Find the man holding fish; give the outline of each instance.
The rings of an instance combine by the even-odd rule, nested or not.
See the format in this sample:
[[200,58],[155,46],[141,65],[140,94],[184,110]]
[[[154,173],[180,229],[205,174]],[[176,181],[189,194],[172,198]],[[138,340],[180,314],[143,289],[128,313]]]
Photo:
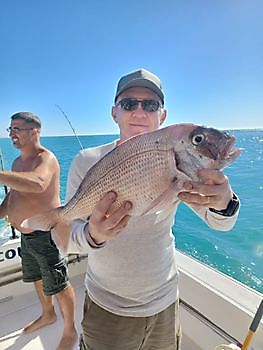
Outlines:
[[[179,350],[181,342],[181,331],[179,315],[178,273],[175,256],[175,241],[171,230],[178,205],[182,200],[193,209],[198,216],[214,229],[224,231],[230,230],[234,225],[238,215],[239,201],[233,192],[227,178],[220,169],[229,164],[238,156],[240,150],[233,148],[234,138],[220,131],[191,124],[178,124],[159,129],[165,120],[167,112],[164,107],[164,96],[160,79],[143,68],[123,76],[119,81],[112,110],[112,116],[120,130],[120,139],[109,144],[81,151],[73,161],[69,173],[68,179],[66,205],[29,219],[22,224],[26,227],[53,228],[54,237],[58,243],[72,253],[77,252],[88,253],[88,262],[85,283],[87,289],[82,324],[83,332],[80,344],[80,349],[113,350]],[[65,224],[72,222],[70,233],[66,234]]]
[[20,156],[13,162],[12,171],[0,171],[0,183],[4,184],[11,189],[0,206],[0,217],[5,217],[21,234],[21,250],[23,278],[24,282],[33,282],[42,307],[42,313],[40,317],[33,321],[24,328],[24,333],[29,333],[35,331],[44,326],[54,323],[57,318],[52,300],[56,294],[64,319],[64,329],[62,337],[56,350],[72,350],[77,340],[77,334],[74,323],[75,303],[74,291],[69,282],[65,258],[61,256],[51,237],[50,231],[32,230],[21,227],[21,222],[30,216],[56,207],[60,205],[59,191],[60,169],[57,159],[52,153],[40,144],[40,138],[41,122],[39,117],[29,112],[20,112],[11,116],[11,125],[7,130],[14,146],[20,151]]
[[[70,207],[77,206],[81,212],[73,222],[68,248],[70,252],[88,252],[89,256],[85,284],[87,289],[82,325],[83,331],[80,349],[115,350],[148,350],[152,349],[169,350],[180,350],[181,332],[179,316],[178,272],[175,259],[175,243],[171,229],[178,204],[182,200],[193,209],[211,228],[224,231],[230,230],[234,225],[238,215],[239,201],[233,192],[227,178],[220,169],[234,160],[240,151],[231,148],[234,139],[214,129],[198,128],[188,124],[182,124],[174,128],[174,150],[167,163],[161,156],[164,152],[161,135],[152,139],[149,133],[159,129],[165,120],[167,113],[164,107],[164,96],[160,80],[157,76],[144,69],[140,69],[122,77],[119,81],[112,110],[112,116],[120,130],[120,139],[112,143],[81,151],[73,161],[69,173],[67,191],[67,200],[70,204],[65,212],[70,216]],[[85,206],[83,196],[81,205],[80,195],[92,190],[93,185],[97,192],[87,200],[96,203],[87,218],[81,210]],[[193,175],[191,170],[201,158],[201,164]],[[115,158],[109,167],[104,161],[108,161],[109,157]],[[176,169],[167,174],[170,164]],[[144,134],[139,140],[129,138]],[[85,183],[85,175],[90,178],[89,185]],[[87,173],[94,163],[96,168]],[[165,190],[155,195],[162,186]],[[102,163],[96,163],[107,154]],[[124,187],[116,183],[124,181]],[[192,143],[189,147],[189,133]],[[158,151],[153,147],[158,143]],[[105,188],[110,189],[105,193]],[[144,154],[146,159],[142,160]]]

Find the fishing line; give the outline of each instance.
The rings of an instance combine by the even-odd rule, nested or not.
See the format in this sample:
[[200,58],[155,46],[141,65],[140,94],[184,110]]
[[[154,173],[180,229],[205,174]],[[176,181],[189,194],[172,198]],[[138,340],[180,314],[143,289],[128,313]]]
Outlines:
[[75,131],[74,127],[72,125],[70,120],[66,114],[59,105],[56,104],[55,106],[57,107],[66,119],[70,126],[73,132],[73,133],[77,140],[82,150],[85,148],[83,147],[79,138]]

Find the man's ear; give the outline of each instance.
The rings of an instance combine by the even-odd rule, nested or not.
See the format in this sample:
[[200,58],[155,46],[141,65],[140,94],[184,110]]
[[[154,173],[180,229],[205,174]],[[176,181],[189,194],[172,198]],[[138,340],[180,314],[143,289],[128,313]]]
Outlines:
[[114,121],[117,123],[118,123],[117,114],[116,107],[114,106],[113,105],[111,113]]
[[38,128],[34,128],[32,131],[34,135],[39,135],[40,133],[40,129]]
[[165,109],[163,109],[160,119],[160,124],[161,126],[166,119],[167,115],[167,110]]

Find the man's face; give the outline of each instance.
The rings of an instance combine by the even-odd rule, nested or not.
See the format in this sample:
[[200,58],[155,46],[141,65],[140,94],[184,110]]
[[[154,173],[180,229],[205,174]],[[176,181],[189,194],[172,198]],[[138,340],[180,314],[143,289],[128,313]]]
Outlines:
[[20,149],[29,144],[33,142],[34,127],[31,123],[27,123],[23,120],[21,119],[11,120],[9,135],[12,141],[14,146],[19,149]]
[[[161,107],[161,101],[159,97],[153,92],[149,89],[140,87],[135,87],[126,90],[121,94],[117,97],[116,105],[112,109],[112,114],[113,118],[118,125],[120,130],[120,140],[122,141],[126,140],[131,137],[136,135],[157,130],[166,118],[166,110]],[[146,100],[152,100],[154,107],[159,105],[160,103],[160,107],[155,111],[149,111],[148,105],[151,110],[151,102],[146,101],[142,103],[141,102],[136,105],[136,100],[135,105],[130,111],[129,109],[131,101],[134,106],[134,99],[139,101]],[[120,101],[127,101],[126,104],[120,103]],[[156,100],[158,103],[154,103]],[[127,99],[129,100],[122,100]]]

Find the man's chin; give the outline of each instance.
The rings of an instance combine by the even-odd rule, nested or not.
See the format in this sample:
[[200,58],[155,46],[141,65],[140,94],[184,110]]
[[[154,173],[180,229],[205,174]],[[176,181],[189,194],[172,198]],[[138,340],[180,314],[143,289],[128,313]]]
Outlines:
[[133,134],[134,135],[135,135],[148,132],[148,130],[149,132],[148,127],[144,126],[132,126],[132,130],[131,130]]

